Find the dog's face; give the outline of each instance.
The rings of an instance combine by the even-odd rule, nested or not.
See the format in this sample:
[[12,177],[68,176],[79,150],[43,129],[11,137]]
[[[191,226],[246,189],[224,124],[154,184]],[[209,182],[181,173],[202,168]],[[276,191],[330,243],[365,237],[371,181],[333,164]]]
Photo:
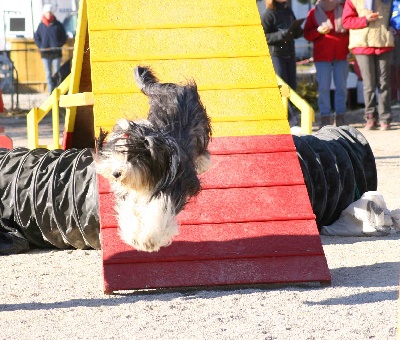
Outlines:
[[179,149],[174,141],[168,136],[154,129],[148,121],[143,120],[134,122],[123,119],[117,122],[110,134],[102,133],[97,142],[95,159],[97,171],[114,184],[121,189],[122,193],[130,190],[141,191],[148,191],[152,196],[158,194],[162,189],[171,184],[174,180],[178,170],[179,160]]

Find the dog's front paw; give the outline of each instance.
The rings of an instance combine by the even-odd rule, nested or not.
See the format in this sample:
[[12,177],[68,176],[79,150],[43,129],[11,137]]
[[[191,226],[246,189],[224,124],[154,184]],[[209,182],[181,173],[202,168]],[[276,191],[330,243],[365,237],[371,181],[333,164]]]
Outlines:
[[151,238],[143,242],[135,242],[134,248],[141,251],[151,252],[155,252],[160,250],[161,247],[163,247],[167,246],[171,244],[171,241],[167,243],[163,244],[158,243],[157,241]]
[[157,244],[156,243],[153,239],[150,239],[144,242],[139,241],[135,239],[133,239],[126,242],[124,243],[126,243],[136,249],[136,250],[150,252],[154,252],[159,250],[161,246]]
[[172,239],[177,233],[177,225],[172,225],[174,226],[169,226],[170,230],[165,233],[156,233],[152,235],[149,235],[146,230],[142,230],[137,234],[133,235],[130,227],[124,226],[120,226],[120,236],[123,242],[127,244],[140,251],[153,252],[159,251],[161,247],[166,247],[172,243]]

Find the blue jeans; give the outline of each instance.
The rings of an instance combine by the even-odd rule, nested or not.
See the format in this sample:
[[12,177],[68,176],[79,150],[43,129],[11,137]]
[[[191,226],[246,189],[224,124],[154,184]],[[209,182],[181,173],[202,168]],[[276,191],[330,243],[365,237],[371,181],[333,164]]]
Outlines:
[[344,114],[346,112],[347,90],[347,80],[349,69],[349,63],[345,60],[338,60],[331,62],[315,62],[317,82],[318,82],[318,105],[321,116],[326,116],[331,114],[331,102],[330,91],[332,76],[333,74],[333,80],[335,88],[334,99],[334,107],[336,115]]
[[[296,90],[297,85],[296,74],[296,61],[295,56],[272,56],[272,61],[274,69],[276,74],[294,90]],[[296,120],[296,109],[289,101],[288,110],[288,118],[289,122]]]
[[61,58],[53,59],[42,58],[42,61],[44,66],[48,88],[50,95],[54,89],[53,86],[52,77],[59,69],[61,65]]

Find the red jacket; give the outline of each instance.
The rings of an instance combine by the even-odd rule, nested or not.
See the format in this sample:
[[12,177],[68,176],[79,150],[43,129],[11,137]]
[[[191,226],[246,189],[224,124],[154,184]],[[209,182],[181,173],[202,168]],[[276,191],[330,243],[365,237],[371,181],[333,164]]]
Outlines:
[[[304,38],[313,42],[314,46],[313,55],[315,61],[326,61],[331,62],[335,60],[346,60],[349,52],[348,48],[349,40],[349,36],[348,32],[344,33],[338,33],[332,29],[328,34],[321,34],[317,31],[318,25],[315,18],[315,7],[309,11],[304,28]],[[334,10],[325,13],[328,17],[334,26],[335,23],[334,16]]]
[[[359,17],[355,7],[351,1],[346,0],[343,11],[342,18],[343,26],[348,29],[357,29],[364,28],[368,26],[365,16],[363,17]],[[393,49],[392,47],[358,47],[354,48],[350,51],[354,54],[364,54],[368,55],[375,54],[381,54],[389,51]]]

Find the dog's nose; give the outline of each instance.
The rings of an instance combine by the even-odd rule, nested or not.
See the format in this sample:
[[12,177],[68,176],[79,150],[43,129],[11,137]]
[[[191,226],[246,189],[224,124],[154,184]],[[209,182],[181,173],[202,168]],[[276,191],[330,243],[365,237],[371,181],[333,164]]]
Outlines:
[[112,174],[116,179],[120,177],[121,176],[121,172],[117,171],[113,172]]

